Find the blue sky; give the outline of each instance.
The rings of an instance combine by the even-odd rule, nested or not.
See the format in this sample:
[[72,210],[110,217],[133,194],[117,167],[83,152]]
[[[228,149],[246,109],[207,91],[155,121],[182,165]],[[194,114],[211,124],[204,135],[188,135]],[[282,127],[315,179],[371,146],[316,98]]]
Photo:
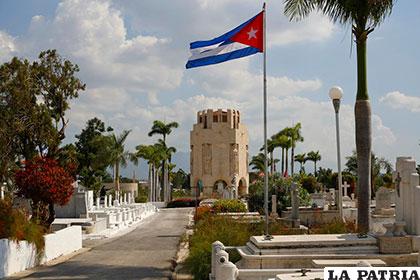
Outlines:
[[[32,1],[0,1],[0,62],[7,61],[13,56],[34,58],[41,50],[52,48],[81,67],[80,78],[87,83],[87,89],[72,105],[67,141],[71,142],[89,118],[97,116],[118,130],[133,129],[128,141],[129,150],[139,144],[147,144],[157,140],[146,135],[154,119],[177,120],[181,126],[168,139],[180,152],[175,160],[179,167],[188,168],[189,131],[195,119],[196,111],[207,108],[235,108],[241,110],[244,122],[249,128],[251,154],[256,153],[262,142],[261,55],[213,66],[188,71],[183,68],[189,55],[188,43],[195,40],[209,39],[227,31],[251,17],[261,9],[262,2],[250,0],[191,0],[163,1],[92,0]],[[343,156],[347,156],[354,148],[354,120],[353,111],[356,83],[355,45],[351,46],[350,26],[333,25],[326,17],[314,14],[302,22],[289,22],[282,14],[282,1],[269,1],[267,13],[269,122],[269,135],[287,126],[301,121],[305,142],[297,146],[297,152],[320,150],[322,157],[321,166],[335,168],[335,137],[333,108],[328,98],[328,89],[337,84],[345,90],[341,115]],[[396,1],[392,15],[371,34],[368,43],[368,82],[373,111],[373,149],[376,154],[394,162],[397,156],[408,155],[420,160],[420,131],[419,127],[420,111],[419,46],[420,40],[420,2],[415,0]],[[139,172],[145,177],[145,166],[141,164]],[[131,166],[127,172],[131,174]]]

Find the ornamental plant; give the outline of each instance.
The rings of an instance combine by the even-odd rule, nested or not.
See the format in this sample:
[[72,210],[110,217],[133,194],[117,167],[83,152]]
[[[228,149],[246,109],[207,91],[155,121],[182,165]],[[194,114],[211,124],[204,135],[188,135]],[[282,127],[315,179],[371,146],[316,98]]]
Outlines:
[[61,167],[55,159],[38,157],[36,157],[29,161],[25,162],[24,167],[15,173],[15,179],[18,190],[18,194],[32,200],[33,220],[42,225],[49,228],[55,217],[54,204],[64,205],[67,204],[70,199],[74,189],[72,185],[74,178],[71,176],[73,167],[69,166],[65,168]]

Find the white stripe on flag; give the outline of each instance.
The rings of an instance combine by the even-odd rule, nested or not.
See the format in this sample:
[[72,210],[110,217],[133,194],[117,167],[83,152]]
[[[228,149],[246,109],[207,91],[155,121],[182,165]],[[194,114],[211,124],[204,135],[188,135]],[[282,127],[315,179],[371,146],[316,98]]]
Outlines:
[[189,61],[207,57],[219,55],[227,53],[241,49],[247,48],[250,46],[240,43],[235,42],[217,47],[211,46],[195,49],[191,49],[192,56],[188,59]]

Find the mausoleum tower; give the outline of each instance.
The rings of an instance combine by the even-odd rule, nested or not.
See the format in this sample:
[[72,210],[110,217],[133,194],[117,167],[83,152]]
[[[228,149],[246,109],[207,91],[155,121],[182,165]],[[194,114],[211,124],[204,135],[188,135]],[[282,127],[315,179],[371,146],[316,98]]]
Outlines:
[[197,121],[190,133],[190,161],[191,183],[192,189],[194,194],[198,185],[202,186],[200,197],[212,197],[237,198],[248,194],[249,179],[248,168],[248,132],[246,126],[241,123],[241,116],[238,110],[231,109],[225,110],[220,109],[216,110],[208,109],[197,113]]

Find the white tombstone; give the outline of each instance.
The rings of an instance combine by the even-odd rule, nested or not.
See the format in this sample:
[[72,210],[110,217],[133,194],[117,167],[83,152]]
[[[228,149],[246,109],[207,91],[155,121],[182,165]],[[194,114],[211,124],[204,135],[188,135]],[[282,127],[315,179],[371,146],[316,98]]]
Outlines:
[[127,204],[127,193],[124,193],[123,200],[123,204]]
[[6,187],[2,186],[0,188],[0,199],[4,199],[5,195],[5,188]]
[[408,234],[420,235],[420,209],[417,205],[420,200],[420,195],[419,176],[416,171],[416,161],[410,157],[397,157],[396,170],[394,174],[395,189],[397,193],[396,198],[396,222],[406,222],[406,230]]
[[323,193],[314,193],[310,195],[311,199],[311,205],[315,204],[317,206],[323,208],[326,203],[326,200]]
[[96,200],[96,208],[99,209],[100,207],[100,197],[97,197]]
[[344,184],[342,184],[342,188],[344,189],[343,200],[345,196],[347,198],[348,198],[349,201],[350,199],[348,195],[348,188],[351,186],[346,182],[348,181],[344,181]]
[[104,208],[107,208],[108,206],[108,198],[106,194],[104,197]]
[[351,200],[355,200],[355,194],[353,193],[351,193]]
[[132,202],[132,195],[130,191],[128,194],[128,204],[131,204]]
[[93,191],[89,191],[85,192],[87,193],[86,197],[87,201],[88,211],[91,210],[93,210],[94,202],[94,198]]
[[109,193],[108,197],[109,207],[112,207],[113,199],[111,198],[113,198],[111,193],[110,195]]
[[376,193],[376,197],[375,199],[376,203],[375,212],[377,214],[384,214],[384,212],[387,212],[392,213],[388,210],[392,210],[391,207],[391,194],[390,190],[384,187],[380,187]]
[[334,201],[336,201],[336,197],[335,190],[334,188],[330,188],[329,191],[331,193],[332,201],[336,202]]
[[120,205],[119,200],[115,199],[113,203],[114,208],[115,207],[119,207]]

